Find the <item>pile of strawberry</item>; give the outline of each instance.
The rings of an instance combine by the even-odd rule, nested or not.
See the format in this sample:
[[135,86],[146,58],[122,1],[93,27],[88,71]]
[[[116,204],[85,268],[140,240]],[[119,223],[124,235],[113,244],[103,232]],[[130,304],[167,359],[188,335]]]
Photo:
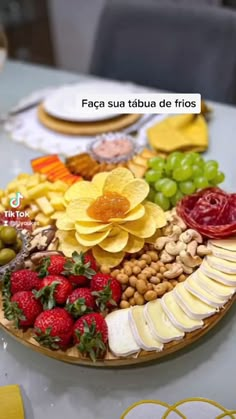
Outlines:
[[34,327],[34,339],[42,345],[52,349],[66,349],[74,343],[83,356],[89,356],[93,361],[104,356],[108,342],[108,330],[104,315],[117,306],[120,301],[122,291],[120,283],[109,275],[98,272],[96,261],[90,253],[85,254],[74,252],[71,259],[60,255],[54,255],[44,259],[36,271],[24,269],[14,272],[7,272],[4,277],[3,284],[3,303],[5,318],[14,322],[16,327],[21,328]]

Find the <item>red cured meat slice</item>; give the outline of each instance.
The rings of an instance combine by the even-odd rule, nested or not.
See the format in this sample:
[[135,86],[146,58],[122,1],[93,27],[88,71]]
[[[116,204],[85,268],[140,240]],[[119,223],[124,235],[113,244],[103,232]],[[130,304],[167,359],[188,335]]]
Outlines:
[[229,194],[218,188],[208,188],[189,196],[184,197],[177,205],[177,213],[185,222],[187,226],[197,230],[203,235],[210,238],[221,238],[231,236],[236,233],[236,194]]

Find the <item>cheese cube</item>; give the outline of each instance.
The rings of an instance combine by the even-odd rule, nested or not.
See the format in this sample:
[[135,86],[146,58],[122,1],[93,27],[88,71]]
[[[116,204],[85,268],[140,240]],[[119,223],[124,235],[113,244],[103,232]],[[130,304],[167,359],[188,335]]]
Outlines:
[[45,226],[50,224],[50,218],[41,213],[40,213],[36,215],[35,219],[41,226]]
[[46,216],[51,214],[55,211],[54,210],[48,199],[45,197],[41,197],[36,199],[36,203],[43,213]]

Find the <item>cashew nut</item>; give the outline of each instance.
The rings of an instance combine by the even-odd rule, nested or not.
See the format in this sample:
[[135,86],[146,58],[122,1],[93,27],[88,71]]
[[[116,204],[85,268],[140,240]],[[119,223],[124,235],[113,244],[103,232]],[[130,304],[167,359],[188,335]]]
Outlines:
[[208,246],[203,245],[199,245],[197,248],[197,254],[201,257],[203,257],[212,253],[210,249],[211,248],[206,247]]
[[162,234],[165,236],[170,236],[172,234],[173,230],[173,226],[172,225],[168,225],[162,228]]
[[168,263],[173,261],[174,260],[174,256],[168,253],[167,252],[166,250],[162,250],[161,254],[160,255],[160,261],[164,263]]
[[182,263],[183,271],[185,274],[189,275],[193,273],[194,269],[194,268],[187,266]]
[[183,273],[183,267],[178,263],[173,263],[171,269],[165,272],[164,272],[163,276],[168,279],[173,279],[177,277]]
[[191,254],[191,256],[195,256],[196,254],[197,249],[198,245],[197,241],[196,240],[192,240],[187,246],[187,252]]
[[179,255],[180,257],[181,262],[188,267],[194,268],[194,267],[198,266],[202,263],[202,259],[197,255],[198,256],[193,256],[189,253],[187,251],[183,250],[184,251],[181,251]]
[[63,253],[56,251],[43,251],[39,252],[32,254],[30,258],[32,262],[36,265],[40,263],[43,258],[55,255],[60,255]]
[[154,245],[155,249],[160,250],[162,250],[169,241],[171,241],[171,238],[166,236],[164,236],[157,238],[157,239]]
[[172,233],[169,237],[173,240],[175,241],[179,240],[179,238],[182,232],[182,229],[177,225],[173,225],[172,229]]
[[176,256],[180,253],[181,250],[185,250],[186,248],[186,244],[183,242],[179,241],[177,242],[170,242],[166,244],[165,249],[167,253],[171,255]]
[[189,243],[193,240],[196,240],[198,244],[199,243],[202,243],[203,240],[202,237],[196,230],[192,229],[188,229],[180,235],[179,239],[185,243]]

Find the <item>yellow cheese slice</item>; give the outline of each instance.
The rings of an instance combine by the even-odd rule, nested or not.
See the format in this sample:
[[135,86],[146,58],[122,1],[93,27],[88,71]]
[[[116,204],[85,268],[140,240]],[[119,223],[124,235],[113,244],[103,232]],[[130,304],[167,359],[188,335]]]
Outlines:
[[179,283],[175,288],[173,292],[174,292],[176,299],[178,303],[182,309],[190,318],[194,319],[201,320],[208,317],[212,315],[216,312],[216,308],[213,307],[207,304],[206,304],[193,295],[185,288],[184,283]]
[[151,301],[144,306],[144,315],[151,332],[156,339],[164,343],[166,343],[174,340],[178,340],[184,337],[184,333],[173,325],[170,321],[168,317],[163,310],[159,299]]
[[212,239],[208,241],[208,244],[210,244],[219,248],[220,248],[234,252],[236,252],[236,237],[232,237],[228,239],[212,240]]
[[221,272],[228,274],[232,274],[236,275],[236,263],[221,259],[211,255],[209,256],[207,256],[206,259],[208,263],[211,267],[220,271]]
[[20,389],[18,385],[7,385],[9,386],[4,386],[0,387],[0,418],[3,419],[24,419],[25,417],[24,412],[23,401],[21,395]]
[[196,282],[201,285],[202,288],[209,292],[213,295],[219,298],[226,299],[230,299],[236,291],[236,287],[228,286],[220,283],[210,278],[203,273],[201,269],[196,270]]
[[192,294],[196,297],[198,298],[205,303],[216,308],[219,308],[223,306],[227,300],[227,298],[223,299],[215,296],[208,291],[203,288],[202,288],[201,284],[198,283],[196,279],[197,277],[195,273],[191,275],[190,275],[184,283],[185,288]]
[[198,320],[192,319],[184,312],[178,304],[176,300],[175,295],[173,292],[167,292],[161,299],[161,304],[164,311],[173,325],[179,329],[184,332],[190,332],[202,327],[204,323],[203,322],[202,320]]
[[207,261],[207,259],[205,258],[202,263],[199,269],[202,272],[207,276],[214,280],[219,282],[225,285],[236,287],[236,274],[230,274],[224,273],[220,271],[217,269],[212,268]]
[[108,328],[108,340],[110,349],[112,353],[116,356],[128,356],[132,354],[137,353],[140,349],[136,342],[134,338],[129,324],[128,315],[130,309],[128,307],[127,309],[123,309],[112,312],[106,316],[106,321]]
[[144,316],[144,306],[133,306],[129,312],[129,323],[135,340],[138,346],[147,351],[161,351],[163,348],[163,344],[152,335],[149,327]]
[[231,261],[236,263],[236,251],[233,251],[216,246],[209,242],[208,245],[208,247],[211,251],[213,256],[229,261]]

